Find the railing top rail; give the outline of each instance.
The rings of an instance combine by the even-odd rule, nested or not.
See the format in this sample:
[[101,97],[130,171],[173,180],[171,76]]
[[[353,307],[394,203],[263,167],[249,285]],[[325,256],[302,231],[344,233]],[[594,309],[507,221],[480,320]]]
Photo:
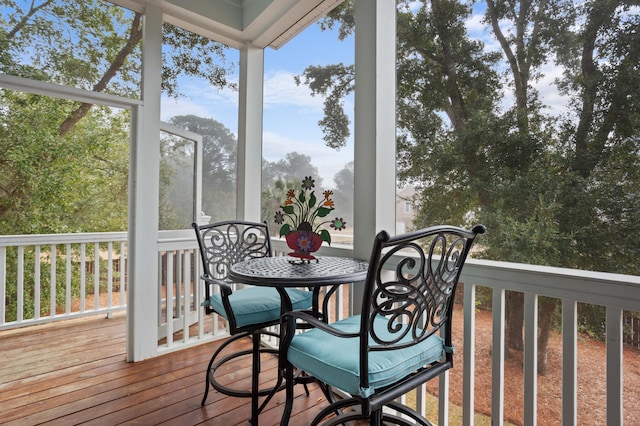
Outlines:
[[[620,308],[633,311],[640,311],[640,276],[636,276],[579,270],[574,269],[485,260],[469,258],[463,270],[462,281],[479,285],[532,294]],[[104,233],[79,233],[44,235],[20,235],[0,236],[0,247],[7,246],[44,245],[74,243],[119,242],[127,241],[128,232],[108,232]],[[195,242],[186,234],[181,232],[174,235],[170,233],[159,233],[159,249],[168,250],[195,246]],[[331,247],[322,247],[321,252],[326,255],[347,256],[353,255],[350,247],[335,245]],[[274,238],[274,250],[289,251],[284,242]]]
[[[603,306],[616,307],[632,311],[640,311],[640,276],[618,274],[536,265],[468,258],[462,273],[461,282],[467,282],[478,285],[562,299],[575,300],[580,302]],[[353,251],[332,246],[325,254],[349,256]],[[273,247],[280,248],[279,244]]]
[[76,243],[113,242],[127,241],[128,236],[128,232],[99,232],[97,233],[76,233],[54,234],[40,234],[18,235],[0,235],[0,247],[19,246]]
[[486,260],[476,259],[468,259],[462,273],[461,282],[466,281],[478,285],[562,299],[574,300],[581,302],[604,306],[616,307],[632,311],[640,311],[640,276],[618,274],[554,267]]

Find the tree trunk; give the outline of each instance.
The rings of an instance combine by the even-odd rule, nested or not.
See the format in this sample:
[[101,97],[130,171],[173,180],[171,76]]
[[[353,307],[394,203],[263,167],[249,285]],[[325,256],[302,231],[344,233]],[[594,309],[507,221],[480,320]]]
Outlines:
[[[601,78],[601,73],[598,69],[594,58],[596,50],[596,40],[598,33],[605,25],[611,21],[613,13],[618,5],[617,1],[609,2],[594,2],[593,7],[590,11],[583,35],[581,62],[582,102],[580,117],[575,136],[575,146],[576,151],[574,168],[583,179],[589,176],[595,163],[593,150],[589,146],[589,135],[595,130],[593,128],[595,101],[598,96],[598,91],[602,83]],[[605,141],[608,134],[608,129],[603,133]]]
[[553,316],[556,310],[557,299],[544,298],[540,298],[539,322],[538,326],[539,330],[538,339],[538,361],[537,370],[538,374],[544,376],[547,372],[547,362],[548,344],[553,320]]
[[[106,87],[109,82],[117,73],[123,65],[128,55],[132,52],[134,48],[140,41],[142,37],[141,25],[140,24],[142,15],[136,12],[132,22],[127,42],[118,53],[108,69],[97,84],[92,89],[97,92],[102,92]],[[63,137],[86,115],[92,106],[90,103],[83,103],[68,117],[62,123],[59,128],[59,135]]]
[[432,0],[432,5],[435,24],[438,33],[442,51],[442,60],[443,72],[446,77],[447,92],[451,103],[451,113],[449,117],[454,128],[459,131],[463,130],[467,121],[467,113],[463,95],[460,91],[456,68],[457,63],[451,48],[452,38],[450,31],[451,24],[443,7],[440,0]]
[[7,32],[5,36],[6,39],[9,40],[13,39],[17,33],[21,31],[29,22],[32,17],[40,10],[50,5],[54,0],[48,0],[37,6],[32,2],[30,9],[14,27],[14,28]]
[[509,358],[511,349],[518,351],[522,351],[524,347],[523,340],[524,305],[524,296],[522,293],[509,291],[506,295],[506,333],[507,343],[505,346],[505,357]]

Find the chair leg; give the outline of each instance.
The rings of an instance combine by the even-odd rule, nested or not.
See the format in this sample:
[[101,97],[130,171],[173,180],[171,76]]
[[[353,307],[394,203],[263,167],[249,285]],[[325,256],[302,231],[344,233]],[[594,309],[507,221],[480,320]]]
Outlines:
[[206,370],[205,390],[203,398],[201,402],[201,406],[205,405],[209,390],[212,380],[213,371],[212,370],[214,363],[216,359],[228,345],[243,337],[248,336],[247,332],[236,335],[231,338],[226,340],[223,344],[219,346],[212,356],[209,362],[208,366]]
[[382,409],[380,409],[372,412],[370,416],[370,425],[375,426],[381,426],[382,424]]
[[285,405],[283,413],[281,420],[280,426],[287,426],[291,415],[294,398],[294,380],[293,367],[291,364],[287,364],[284,370],[286,395]]
[[[269,394],[266,397],[259,406],[258,413],[261,413],[278,391],[282,389],[282,384],[284,376],[282,369],[278,365],[277,372],[277,376],[276,383]],[[307,390],[307,395],[309,394]],[[306,383],[305,388],[306,390]]]
[[207,369],[206,373],[205,386],[205,390],[202,401],[201,402],[201,406],[204,406],[206,402],[208,395],[210,383],[209,382],[209,373],[210,369]]
[[217,355],[219,354],[220,350],[217,350],[212,356],[209,363],[205,373],[206,373],[205,384],[205,390],[202,401],[201,402],[201,406],[204,406],[206,402],[208,395],[210,384],[210,374],[212,374],[211,369]]
[[258,426],[259,408],[258,400],[259,388],[260,360],[260,346],[261,342],[260,333],[254,333],[252,337],[253,337],[252,371],[252,386],[251,409],[251,422],[252,426]]

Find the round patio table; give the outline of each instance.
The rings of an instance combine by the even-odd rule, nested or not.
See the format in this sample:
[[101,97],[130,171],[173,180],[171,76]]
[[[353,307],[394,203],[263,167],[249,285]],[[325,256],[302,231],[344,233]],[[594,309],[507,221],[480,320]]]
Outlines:
[[229,276],[233,281],[260,286],[279,287],[311,287],[341,284],[362,281],[367,277],[368,262],[347,257],[317,256],[317,260],[306,263],[294,262],[289,256],[280,256],[278,257],[265,257],[246,260],[232,265],[229,272]]
[[[282,314],[291,310],[291,302],[286,292],[286,288],[295,287],[307,287],[313,289],[313,310],[318,318],[327,318],[323,313],[327,308],[328,297],[342,284],[364,281],[367,275],[368,262],[346,257],[317,256],[317,261],[301,263],[287,256],[265,257],[242,261],[231,266],[228,276],[232,281],[259,286],[275,287],[281,296],[282,304]],[[282,371],[284,364],[279,362],[277,383],[271,392],[260,406],[259,413],[264,408],[278,390],[283,389],[282,384],[283,376]],[[333,286],[329,291],[325,292],[322,311],[318,310],[319,302],[319,290],[326,286]],[[307,383],[315,379],[308,376],[303,375],[295,378],[296,383]],[[281,338],[283,338],[284,327],[280,327]],[[326,389],[324,395],[328,395]]]

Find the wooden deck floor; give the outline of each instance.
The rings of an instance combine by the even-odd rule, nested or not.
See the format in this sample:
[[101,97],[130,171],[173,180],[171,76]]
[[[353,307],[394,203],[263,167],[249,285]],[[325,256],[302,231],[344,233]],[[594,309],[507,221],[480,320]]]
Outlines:
[[[60,323],[0,332],[0,424],[30,425],[43,424],[73,425],[78,424],[113,425],[120,424],[225,425],[247,425],[250,411],[249,399],[227,397],[211,389],[206,406],[200,407],[204,386],[204,373],[211,354],[219,342],[210,343],[136,363],[127,363],[125,353],[125,315],[118,315],[111,319],[97,318],[67,321]],[[307,425],[326,402],[316,385],[310,385],[311,395],[307,397],[300,385],[296,390],[297,396],[290,425]],[[279,423],[285,392],[279,392],[260,417],[260,425],[275,425]],[[230,383],[249,386],[249,359],[223,373]],[[275,359],[266,359],[261,378],[267,381],[275,379]]]

